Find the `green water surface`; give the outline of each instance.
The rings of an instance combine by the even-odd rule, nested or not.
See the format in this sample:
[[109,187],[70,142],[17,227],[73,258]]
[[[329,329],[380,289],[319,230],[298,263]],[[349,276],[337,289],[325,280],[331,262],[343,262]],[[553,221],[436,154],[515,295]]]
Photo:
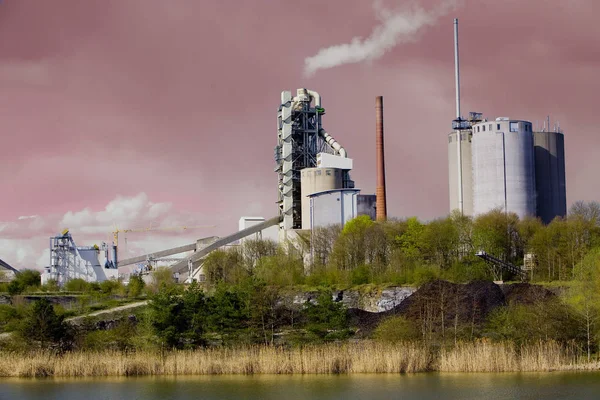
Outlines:
[[152,400],[185,399],[263,399],[286,400],[313,399],[412,399],[428,400],[475,399],[600,399],[600,373],[581,372],[577,373],[554,372],[550,373],[496,374],[442,374],[434,373],[410,375],[353,375],[331,376],[313,375],[297,376],[226,376],[76,379],[0,379],[0,400],[38,399],[51,400],[133,400],[137,399]]

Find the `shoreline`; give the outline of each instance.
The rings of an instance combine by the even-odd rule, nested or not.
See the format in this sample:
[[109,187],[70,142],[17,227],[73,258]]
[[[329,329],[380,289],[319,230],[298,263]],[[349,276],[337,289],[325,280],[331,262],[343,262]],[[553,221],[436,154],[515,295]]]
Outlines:
[[336,375],[359,374],[404,374],[428,372],[452,373],[586,371],[600,371],[600,361],[587,363],[587,359],[574,353],[570,348],[562,346],[555,342],[539,342],[518,347],[511,343],[495,343],[484,341],[460,343],[453,347],[436,350],[418,342],[391,344],[368,342],[314,345],[288,349],[266,346],[168,351],[162,354],[157,351],[139,351],[127,353],[113,351],[95,352],[73,352],[58,356],[45,351],[25,354],[0,352],[0,378],[85,377],[185,376],[220,375]]

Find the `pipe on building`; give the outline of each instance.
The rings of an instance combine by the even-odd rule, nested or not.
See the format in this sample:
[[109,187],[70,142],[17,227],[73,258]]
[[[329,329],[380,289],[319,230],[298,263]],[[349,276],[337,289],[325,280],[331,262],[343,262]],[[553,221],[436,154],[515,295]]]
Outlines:
[[385,173],[384,146],[383,108],[383,96],[376,96],[376,152],[377,174],[376,201],[376,221],[384,221],[387,219],[386,196]]
[[318,92],[310,90],[306,90],[309,96],[313,97],[315,101],[315,107],[321,107],[321,96]]
[[329,145],[342,157],[346,158],[347,157],[347,153],[345,149],[331,136],[323,129],[319,129],[319,133],[328,144]]

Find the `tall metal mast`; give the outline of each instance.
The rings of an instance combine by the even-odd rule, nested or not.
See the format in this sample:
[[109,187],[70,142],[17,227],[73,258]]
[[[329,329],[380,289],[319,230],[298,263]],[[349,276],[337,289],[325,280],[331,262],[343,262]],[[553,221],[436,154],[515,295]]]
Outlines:
[[[460,85],[459,62],[458,28],[458,19],[454,19],[454,42],[455,64],[455,76],[456,98],[456,116],[457,120],[461,120],[460,99]],[[457,131],[457,156],[458,160],[457,164],[458,170],[458,205],[462,215],[464,211],[462,173],[462,146],[461,139],[462,133],[460,127]]]

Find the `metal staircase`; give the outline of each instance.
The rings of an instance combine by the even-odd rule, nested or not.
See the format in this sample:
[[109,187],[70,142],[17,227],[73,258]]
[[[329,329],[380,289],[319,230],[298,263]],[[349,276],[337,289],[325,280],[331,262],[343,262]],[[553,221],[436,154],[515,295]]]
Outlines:
[[514,274],[519,276],[521,279],[523,281],[527,279],[527,272],[521,268],[516,266],[512,264],[501,260],[489,254],[484,251],[478,251],[475,255],[479,257],[494,267]]

